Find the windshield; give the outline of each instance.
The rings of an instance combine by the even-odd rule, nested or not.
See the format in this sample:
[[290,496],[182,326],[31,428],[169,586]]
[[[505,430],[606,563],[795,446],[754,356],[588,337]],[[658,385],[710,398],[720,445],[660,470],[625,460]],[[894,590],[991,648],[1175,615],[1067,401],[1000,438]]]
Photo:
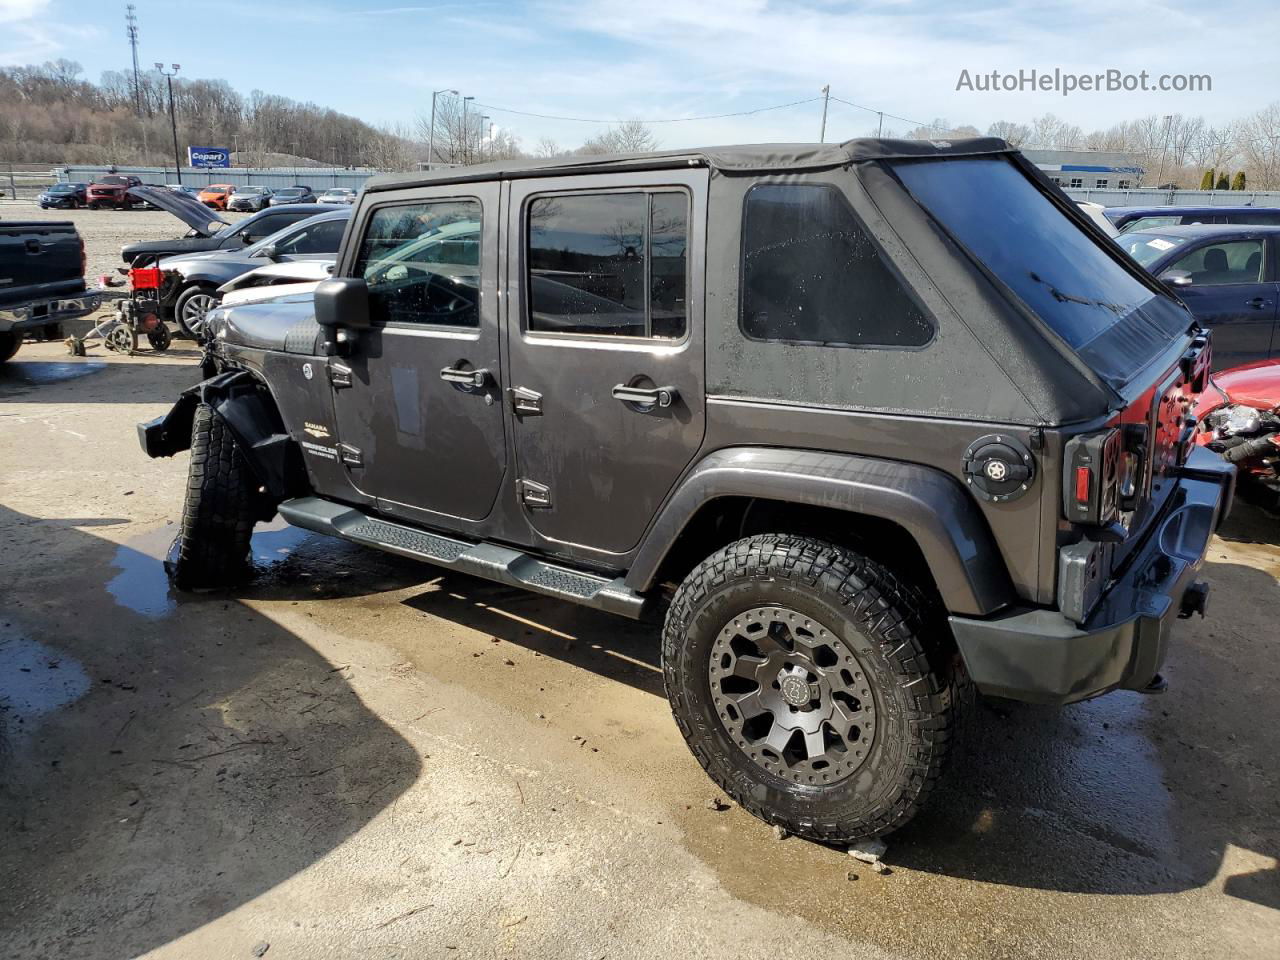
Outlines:
[[211,185],[206,187],[204,192],[215,194],[220,193],[225,193],[230,188],[226,185]]
[[244,186],[236,188],[238,193],[256,195],[263,193],[265,188],[257,186]]
[[299,188],[285,188],[277,192],[277,196],[288,197],[299,196],[303,194],[305,191]]
[[77,188],[75,184],[55,184],[49,188],[48,192],[53,193],[64,193],[75,192]]
[[943,227],[1055,333],[1113,384],[1125,381],[1173,338],[1186,332],[1192,321],[1186,310],[1124,267],[1091,233],[1086,233],[1006,158],[977,158],[964,160],[901,162],[894,167],[903,184]]
[[1132,257],[1144,267],[1148,267],[1170,251],[1186,243],[1188,238],[1150,233],[1136,232],[1123,234],[1116,242]]
[[106,176],[95,182],[95,184],[118,185],[127,185],[128,181],[124,177]]

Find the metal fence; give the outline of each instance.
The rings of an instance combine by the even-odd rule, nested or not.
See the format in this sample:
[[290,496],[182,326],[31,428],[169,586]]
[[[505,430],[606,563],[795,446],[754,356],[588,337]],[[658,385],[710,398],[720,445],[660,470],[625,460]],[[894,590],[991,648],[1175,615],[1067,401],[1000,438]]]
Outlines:
[[[368,168],[333,168],[299,167],[252,168],[244,167],[220,168],[185,168],[181,169],[181,183],[199,188],[212,184],[257,185],[275,189],[304,184],[317,190],[344,186],[358,191],[369,178],[385,171]],[[69,165],[54,168],[59,182],[88,182],[108,174],[134,175],[151,184],[174,184],[178,182],[174,167],[82,165]]]
[[1073,200],[1094,202],[1107,207],[1118,206],[1239,206],[1280,207],[1280,191],[1182,190],[1163,190],[1151,188],[1127,189],[1064,189]]

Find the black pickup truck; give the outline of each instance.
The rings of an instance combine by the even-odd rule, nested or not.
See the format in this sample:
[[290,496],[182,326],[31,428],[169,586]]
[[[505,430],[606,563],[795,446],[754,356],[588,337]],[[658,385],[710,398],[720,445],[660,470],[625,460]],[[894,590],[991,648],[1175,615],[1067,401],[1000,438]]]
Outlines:
[[100,293],[86,288],[84,245],[73,223],[57,221],[0,221],[0,364],[11,359],[19,348],[27,332],[44,328],[55,328],[64,321],[81,317],[93,312],[99,305]]

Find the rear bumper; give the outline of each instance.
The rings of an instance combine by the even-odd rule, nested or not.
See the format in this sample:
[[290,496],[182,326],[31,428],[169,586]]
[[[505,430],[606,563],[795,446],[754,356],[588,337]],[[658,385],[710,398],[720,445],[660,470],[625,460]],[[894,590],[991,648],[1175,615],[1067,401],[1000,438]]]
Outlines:
[[78,296],[37,300],[23,305],[0,310],[0,333],[19,332],[82,317],[96,311],[101,303],[101,292],[96,290],[88,290]]
[[1213,533],[1231,507],[1235,468],[1208,450],[1196,449],[1190,455],[1170,504],[1120,578],[1112,584],[1086,622],[1080,626],[1056,610],[1018,608],[984,619],[951,616],[950,622],[965,664],[978,689],[986,694],[1030,702],[1065,704],[1117,689],[1145,689],[1156,676],[1164,661],[1174,621],[1204,599],[1194,584]]

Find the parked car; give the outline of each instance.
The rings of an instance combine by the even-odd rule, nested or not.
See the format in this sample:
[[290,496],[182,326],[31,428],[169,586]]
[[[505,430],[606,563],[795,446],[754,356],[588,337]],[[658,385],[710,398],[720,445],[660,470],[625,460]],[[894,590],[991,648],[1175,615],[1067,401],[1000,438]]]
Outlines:
[[84,205],[87,200],[86,192],[88,184],[80,182],[74,183],[57,183],[50,186],[38,195],[37,201],[41,209],[56,208],[76,209]]
[[287,226],[322,212],[347,209],[336,205],[318,206],[313,204],[271,207],[231,224],[194,198],[181,193],[139,186],[131,191],[139,200],[145,199],[179,218],[189,229],[186,236],[172,239],[134,242],[121,247],[121,256],[126,264],[141,266],[165,256],[242,248],[257,242]]
[[1162,691],[1159,671],[1177,617],[1203,612],[1208,588],[1195,575],[1229,499],[1233,468],[1186,437],[1183,418],[1208,381],[1209,339],[1183,304],[1107,239],[1031,163],[996,138],[732,147],[380,176],[363,189],[330,278],[313,294],[216,309],[206,319],[205,380],[138,433],[149,456],[192,450],[172,573],[179,588],[227,584],[246,574],[253,523],[278,512],[294,525],[628,617],[662,613],[661,666],[677,724],[710,776],[747,810],[789,832],[837,843],[881,834],[907,823],[938,780],[972,681],[982,693],[1057,705],[1119,689]]
[[273,262],[254,269],[224,284],[216,289],[218,306],[228,306],[302,294],[312,294],[319,283],[331,276],[336,262],[331,258],[310,260],[300,260]]
[[1244,496],[1272,510],[1280,509],[1280,360],[1266,360],[1240,366],[1214,375],[1211,388],[1202,394],[1194,412],[1200,427],[1196,440],[1237,466],[1241,491]]
[[316,203],[318,199],[312,188],[305,186],[294,186],[280,189],[275,191],[270,201],[273,205],[291,203]]
[[1280,295],[1276,264],[1280,227],[1233,225],[1187,225],[1126,232],[1118,240],[1122,248],[1157,277],[1169,284],[1202,324],[1214,330],[1213,369],[1218,370],[1280,355],[1280,339],[1276,338],[1277,312]]
[[228,202],[237,189],[235,185],[229,184],[212,184],[202,188],[197,196],[198,200],[213,209],[226,211]]
[[233,211],[259,211],[270,205],[272,191],[267,187],[250,185],[237,187],[235,192],[228,201],[226,209]]
[[246,272],[271,262],[302,259],[333,260],[351,212],[351,208],[343,206],[301,220],[247,247],[233,244],[228,248],[212,252],[187,254],[163,259],[159,264],[162,274],[160,301],[164,315],[175,320],[184,333],[198,339],[203,333],[204,316],[217,302],[217,288]]
[[356,191],[349,188],[341,187],[333,187],[320,194],[318,200],[322,203],[339,203],[354,204],[357,195]]
[[190,185],[182,184],[164,184],[165,188],[169,190],[189,195],[194,198],[199,196],[200,189]]
[[43,333],[47,339],[60,336],[59,325],[64,321],[79,318],[95,311],[99,305],[99,292],[86,288],[84,244],[74,225],[69,222],[33,221],[0,221],[0,364],[9,360],[17,353],[27,333]]
[[128,210],[132,208],[134,202],[128,194],[128,189],[142,185],[141,179],[135,176],[115,175],[106,175],[90,183],[86,189],[86,206],[95,210],[105,207]]
[[1280,208],[1241,206],[1203,206],[1199,207],[1167,206],[1143,207],[1105,207],[1105,215],[1122,233],[1137,230],[1145,230],[1175,225],[1215,224],[1280,225]]
[[1097,227],[1110,237],[1114,238],[1119,235],[1119,231],[1105,215],[1105,209],[1103,205],[1087,201],[1076,201],[1077,205]]

